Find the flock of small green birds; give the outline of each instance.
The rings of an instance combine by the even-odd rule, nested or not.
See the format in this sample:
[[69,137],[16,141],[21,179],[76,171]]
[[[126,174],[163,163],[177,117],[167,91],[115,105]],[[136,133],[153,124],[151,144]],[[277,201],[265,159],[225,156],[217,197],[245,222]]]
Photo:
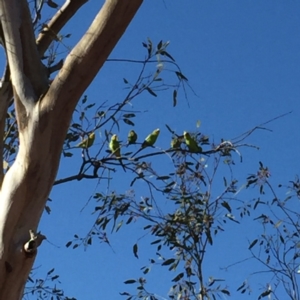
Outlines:
[[[193,153],[201,153],[202,149],[197,143],[195,139],[191,137],[191,136],[188,132],[184,131],[183,135],[184,141],[187,146],[189,151]],[[160,129],[156,129],[147,136],[141,145],[140,149],[132,156],[134,156],[142,150],[147,147],[153,147],[160,133]],[[116,134],[113,134],[110,140],[109,144],[109,148],[111,152],[117,159],[121,158],[121,145]],[[94,142],[95,138],[95,132],[91,132],[89,136],[76,145],[77,148],[88,148],[92,146]],[[134,130],[130,130],[128,134],[127,141],[128,145],[137,143],[138,135]],[[182,137],[175,137],[171,142],[171,148],[175,149],[180,147],[182,139]]]

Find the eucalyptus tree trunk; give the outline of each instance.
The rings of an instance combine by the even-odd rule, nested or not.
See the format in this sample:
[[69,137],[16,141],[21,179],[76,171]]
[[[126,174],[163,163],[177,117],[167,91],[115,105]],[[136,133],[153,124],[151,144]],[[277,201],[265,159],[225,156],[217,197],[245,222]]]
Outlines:
[[[1,37],[6,51],[7,65],[0,91],[0,134],[3,141],[5,119],[9,103],[13,99],[16,111],[19,139],[19,149],[15,161],[7,172],[3,172],[3,161],[0,176],[1,183],[0,198],[0,299],[11,300],[22,299],[25,284],[35,259],[38,247],[44,236],[36,232],[43,210],[57,173],[63,144],[73,112],[78,101],[83,93],[100,69],[131,21],[143,0],[107,0],[82,38],[66,58],[65,62],[51,84],[48,80],[48,70],[41,62],[41,58],[59,31],[74,15],[87,0],[68,0],[52,19],[36,39],[34,35],[31,18],[26,0],[0,0]],[[3,144],[0,148],[3,152]]]

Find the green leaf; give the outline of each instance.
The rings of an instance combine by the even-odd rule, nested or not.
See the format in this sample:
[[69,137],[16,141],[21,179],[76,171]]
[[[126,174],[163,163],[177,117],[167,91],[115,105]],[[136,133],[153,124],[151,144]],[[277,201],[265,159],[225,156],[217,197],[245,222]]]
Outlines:
[[121,227],[123,224],[123,220],[121,220],[118,224],[116,228],[116,232],[118,232],[118,231]]
[[58,8],[58,4],[57,4],[51,0],[49,0],[45,2],[47,3],[49,7],[54,8]]
[[166,266],[171,264],[175,262],[175,259],[171,258],[173,259],[168,259],[163,262],[162,265],[162,266]]
[[93,107],[94,105],[95,107],[95,103],[94,103],[87,105],[84,109],[85,111]]
[[138,282],[136,280],[132,279],[126,281],[123,283],[128,284],[132,284]]
[[258,239],[256,239],[249,245],[248,249],[250,250],[254,245],[255,247],[255,245],[258,241]]
[[175,60],[167,51],[163,50],[164,51],[160,51],[160,53],[162,56],[166,56],[172,60],[172,61],[176,61]]
[[54,268],[52,269],[46,273],[48,274],[46,275],[51,275],[49,274],[53,273],[54,270],[56,270]]
[[283,237],[282,236],[281,234],[280,236],[280,240],[283,245],[285,242]]
[[127,119],[123,119],[124,123],[126,123],[128,125],[134,126],[135,125],[131,120]]
[[243,284],[236,290],[238,291],[244,288],[246,284],[244,281]]
[[87,95],[84,95],[83,99],[82,100],[82,104],[84,104],[87,100]]
[[221,292],[229,296],[230,296],[230,292],[227,290],[223,289],[222,291],[221,289]]
[[132,222],[133,218],[134,217],[129,217],[129,218],[126,223],[126,224],[130,224]]
[[272,290],[268,290],[264,292],[258,297],[258,300],[267,296],[272,293]]
[[157,97],[157,95],[153,90],[148,87],[146,87],[146,89],[152,96]]
[[162,46],[163,43],[162,40],[158,43],[157,48],[159,50],[160,50]]
[[235,220],[234,216],[228,213],[225,215],[225,216],[232,221],[239,224],[240,222],[236,220]]
[[181,72],[177,71],[175,72],[177,76],[180,80],[183,80],[188,81],[188,80]]
[[72,157],[73,155],[73,153],[69,152],[67,152],[63,151],[63,156],[66,157]]
[[136,116],[135,114],[129,113],[128,114],[124,114],[123,117],[126,118],[132,118]]
[[266,203],[259,200],[261,199],[258,199],[255,203],[253,208],[256,209],[259,203],[260,204],[264,204]]
[[166,123],[165,125],[170,132],[174,135],[175,135],[175,131],[170,128]]
[[208,229],[205,231],[207,239],[210,245],[214,244],[213,243],[212,236],[211,238],[211,233],[209,229]]
[[177,104],[177,90],[174,90],[173,93],[173,106],[174,108]]
[[59,275],[56,275],[52,277],[51,280],[53,281],[57,279],[58,277],[59,279]]
[[247,188],[251,185],[256,183],[258,179],[256,178],[257,179],[249,180],[247,181],[246,188]]
[[282,220],[280,220],[273,226],[276,228],[277,228],[282,224]]
[[170,179],[170,176],[160,176],[155,179],[157,180],[165,180]]
[[66,245],[66,247],[69,247],[72,243],[72,241],[69,241]]
[[157,244],[157,243],[161,242],[161,239],[157,239],[159,240],[156,240],[152,242],[151,241],[151,245]]
[[137,253],[138,251],[138,245],[136,244],[134,244],[133,249],[134,256],[137,258],[139,258]]
[[179,274],[173,279],[172,278],[172,282],[177,282],[181,279],[183,278],[184,274],[183,272]]
[[231,208],[229,204],[227,203],[229,202],[224,201],[220,204],[225,208],[231,213]]

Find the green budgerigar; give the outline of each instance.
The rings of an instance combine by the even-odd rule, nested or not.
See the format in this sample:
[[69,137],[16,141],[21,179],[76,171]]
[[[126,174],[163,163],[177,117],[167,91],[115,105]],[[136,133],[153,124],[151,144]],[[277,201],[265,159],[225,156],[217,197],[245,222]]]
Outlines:
[[92,146],[94,142],[95,138],[95,132],[93,132],[89,134],[87,138],[84,139],[79,143],[74,147],[83,148],[88,148]]
[[128,143],[129,144],[135,144],[137,140],[138,137],[136,132],[134,130],[130,130],[128,134],[128,139],[127,137]]
[[202,148],[199,146],[198,145],[196,141],[192,138],[188,132],[184,131],[184,136],[185,142],[190,152],[195,153],[200,153],[202,152]]
[[109,148],[114,156],[117,158],[120,158],[121,156],[120,142],[118,140],[118,136],[115,134],[112,135],[109,145]]
[[159,135],[160,131],[160,129],[156,128],[153,132],[149,134],[143,142],[139,150],[135,153],[134,153],[132,157],[133,157],[139,153],[142,150],[147,147],[152,147],[155,143]]
[[159,135],[160,131],[160,129],[155,129],[152,133],[148,135],[144,141],[141,146],[142,149],[148,147],[153,146],[155,143]]
[[176,137],[171,140],[171,144],[170,145],[172,149],[180,148],[181,144],[181,139],[177,137]]
[[126,169],[122,161],[121,156],[121,147],[120,143],[116,134],[113,134],[110,141],[109,146],[110,151],[111,149],[112,155],[113,155],[118,159],[124,171],[126,172]]

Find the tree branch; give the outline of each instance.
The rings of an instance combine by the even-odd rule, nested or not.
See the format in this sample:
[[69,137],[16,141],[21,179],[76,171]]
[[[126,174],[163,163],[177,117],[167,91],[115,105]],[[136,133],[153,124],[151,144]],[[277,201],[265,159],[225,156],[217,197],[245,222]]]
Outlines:
[[[54,80],[48,92],[51,97],[51,101],[43,101],[44,109],[50,109],[49,104],[52,108],[54,104],[52,101],[58,102],[56,106],[58,113],[65,113],[69,110],[70,116],[73,111],[79,98],[96,75],[119,40],[125,31],[141,4],[143,0],[107,0],[89,28],[86,33],[68,56],[63,67]],[[60,95],[59,99],[53,99],[53,93]]]
[[[12,90],[11,85],[9,80],[7,83],[6,78],[5,80],[6,75],[1,83],[0,92],[0,140],[3,141],[5,132],[4,133],[5,127],[5,125],[7,110],[9,106],[10,101],[12,98]],[[1,188],[2,183],[4,175],[3,170],[3,158],[0,163],[0,188]],[[3,157],[3,155],[4,145],[2,141],[0,144],[0,153],[2,157]],[[6,71],[9,74],[9,70],[7,66]]]
[[40,57],[42,57],[48,48],[51,43],[57,36],[59,32],[64,26],[75,14],[83,4],[84,4],[89,0],[66,0],[64,5],[60,8],[47,25],[38,36],[36,41]]
[[36,48],[30,14],[26,0],[22,0],[20,4],[18,0],[0,0],[0,18],[4,34],[6,52],[11,74],[11,77],[13,89],[16,98],[20,100],[28,113],[42,92],[44,92],[47,87],[47,82],[46,71],[41,62]]

